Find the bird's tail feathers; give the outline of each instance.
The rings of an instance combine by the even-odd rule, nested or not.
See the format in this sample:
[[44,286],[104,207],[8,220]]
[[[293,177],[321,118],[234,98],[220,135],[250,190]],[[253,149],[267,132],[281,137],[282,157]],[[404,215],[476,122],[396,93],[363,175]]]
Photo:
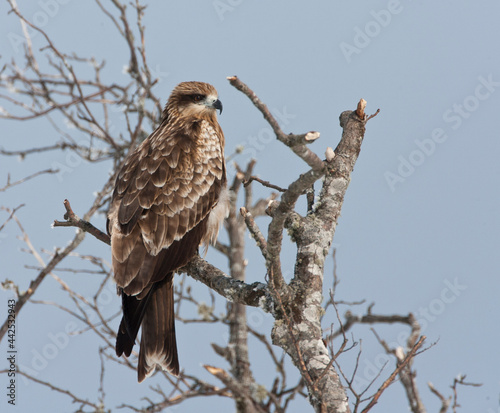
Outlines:
[[175,375],[179,375],[179,365],[176,342],[173,286],[171,277],[166,278],[170,280],[158,284],[152,293],[145,311],[142,323],[142,328],[139,359],[138,364],[138,381],[141,382],[147,377],[152,375],[157,365]]
[[122,302],[123,316],[118,330],[115,350],[118,357],[119,357],[123,354],[128,357],[130,356],[136,338],[148,304],[152,294],[156,287],[154,285],[149,291],[144,298],[139,299],[135,296],[130,296],[122,292]]

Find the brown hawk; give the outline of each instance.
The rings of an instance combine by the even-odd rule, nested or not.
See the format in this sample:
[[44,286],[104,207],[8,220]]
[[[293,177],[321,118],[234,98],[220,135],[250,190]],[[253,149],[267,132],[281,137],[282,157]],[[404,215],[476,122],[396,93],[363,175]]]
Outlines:
[[130,356],[140,325],[142,329],[138,366],[138,381],[140,382],[153,373],[157,364],[174,375],[180,374],[176,343],[174,317],[173,273],[188,262],[197,253],[200,243],[213,242],[217,236],[220,224],[227,214],[228,208],[224,154],[224,135],[217,121],[216,109],[222,111],[222,105],[213,86],[200,82],[182,82],[174,89],[165,107],[159,127],[126,158],[117,178],[108,216],[107,230],[111,237],[112,263],[115,280],[122,298],[123,315],[117,335],[116,354]]

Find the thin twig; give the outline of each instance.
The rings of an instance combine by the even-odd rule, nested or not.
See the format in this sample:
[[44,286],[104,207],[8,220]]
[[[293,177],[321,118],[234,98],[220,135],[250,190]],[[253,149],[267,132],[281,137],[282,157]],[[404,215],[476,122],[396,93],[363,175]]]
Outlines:
[[245,207],[241,207],[240,212],[244,219],[246,225],[257,245],[260,249],[262,254],[266,259],[267,255],[267,242],[264,236],[250,213]]
[[10,182],[10,175],[8,175],[7,184],[2,188],[0,188],[0,192],[3,192],[12,187],[18,185],[36,177],[43,174],[52,174],[57,173],[60,171],[57,169],[48,169],[40,171],[14,182]]
[[66,198],[63,202],[66,210],[64,217],[67,221],[62,221],[54,220],[53,227],[75,227],[79,228],[85,232],[89,233],[101,241],[109,245],[112,244],[109,235],[108,235],[94,226],[89,222],[81,219],[75,214],[71,208],[70,202]]
[[389,377],[380,387],[371,400],[369,404],[365,407],[361,413],[367,413],[378,401],[383,392],[389,387],[403,368],[405,368],[415,355],[417,351],[422,345],[426,338],[425,336],[421,336],[419,340],[406,356],[398,365],[397,367]]
[[243,181],[244,188],[245,187],[247,187],[252,181],[256,181],[262,184],[263,186],[277,190],[280,192],[286,192],[286,189],[284,189],[267,181],[265,181],[255,176],[250,176],[248,179]]
[[16,212],[21,208],[25,206],[25,204],[21,204],[12,210],[11,210],[8,208],[4,207],[0,207],[0,210],[5,210],[8,214],[9,212],[9,216],[6,220],[0,227],[0,231],[4,230],[3,229],[10,220],[12,220],[15,215]]

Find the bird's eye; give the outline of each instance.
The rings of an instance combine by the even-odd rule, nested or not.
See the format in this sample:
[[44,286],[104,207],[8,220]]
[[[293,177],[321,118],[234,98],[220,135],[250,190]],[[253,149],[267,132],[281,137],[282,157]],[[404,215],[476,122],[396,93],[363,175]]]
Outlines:
[[193,96],[193,100],[196,102],[199,102],[203,100],[204,98],[204,96],[199,94],[197,94]]

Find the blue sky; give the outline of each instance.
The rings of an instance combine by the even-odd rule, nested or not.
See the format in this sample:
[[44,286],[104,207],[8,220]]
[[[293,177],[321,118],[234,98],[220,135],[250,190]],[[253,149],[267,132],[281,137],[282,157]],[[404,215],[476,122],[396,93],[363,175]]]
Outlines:
[[[429,343],[437,344],[415,360],[418,385],[429,412],[438,410],[438,400],[425,386],[430,381],[447,396],[454,377],[465,373],[469,381],[483,383],[481,388],[460,388],[459,399],[463,412],[498,412],[500,357],[498,353],[500,314],[498,303],[500,211],[497,113],[500,101],[499,2],[489,0],[478,3],[462,1],[421,2],[407,1],[337,2],[331,1],[199,1],[153,3],[147,7],[145,19],[149,65],[160,79],[154,90],[164,103],[176,83],[197,79],[215,84],[225,108],[219,120],[226,136],[228,155],[242,144],[246,150],[236,159],[243,164],[252,157],[257,157],[256,174],[283,187],[307,167],[280,143],[270,138],[270,128],[246,98],[228,84],[226,76],[239,75],[279,117],[285,132],[321,131],[321,137],[311,147],[322,157],[327,146],[335,147],[340,137],[339,113],[354,108],[361,97],[368,101],[367,113],[382,112],[368,123],[365,139],[345,200],[334,241],[337,251],[340,299],[375,302],[374,313],[392,314],[413,312],[421,321]],[[92,165],[59,152],[28,156],[24,161],[3,157],[0,162],[0,187],[10,173],[13,180],[56,165],[66,165],[64,174],[43,176],[0,194],[0,204],[12,208],[24,202],[19,217],[37,250],[65,246],[75,229],[50,229],[50,222],[63,216],[62,199],[69,198],[77,214],[86,210],[109,173],[110,164]],[[72,317],[50,307],[32,304],[24,307],[18,321],[21,364],[39,368],[39,378],[67,386],[81,386],[81,394],[96,394],[99,374],[98,344],[89,333],[71,337],[66,344],[60,333],[71,327]],[[122,69],[127,63],[127,49],[108,20],[92,2],[53,0],[19,4],[26,16],[38,20],[60,49],[106,60],[103,78],[125,84],[128,80]],[[201,364],[225,365],[211,351],[210,342],[224,342],[224,329],[177,323],[181,364],[192,373],[201,373]],[[23,251],[17,227],[11,222],[0,236],[0,279],[11,278],[24,290],[37,272],[24,267],[38,263]],[[18,122],[2,120],[1,147],[10,150],[49,145],[60,138],[47,121]],[[107,407],[137,400],[135,373],[115,366],[107,371]],[[2,63],[22,57],[15,39],[21,34],[20,24],[2,3],[0,32]],[[362,379],[368,379],[384,353],[367,327],[353,329],[355,339],[363,339]],[[18,389],[19,407],[10,411],[50,411],[36,402],[48,394],[40,385],[20,383]],[[404,391],[398,382],[384,394],[374,412],[400,412],[406,409]],[[84,295],[94,292],[96,280],[58,270],[56,274]],[[250,239],[248,243],[249,281],[264,279],[262,258]],[[47,301],[68,300],[55,281],[48,278],[33,298]],[[209,399],[189,402],[174,411],[194,411],[201,406],[233,410],[230,400]],[[109,248],[88,236],[76,252],[109,258]],[[255,378],[267,383],[266,362],[254,342]],[[254,308],[248,311],[261,331],[270,332],[271,318]],[[36,358],[59,337],[65,343],[53,358],[42,361]],[[407,330],[401,326],[376,328],[390,343]],[[295,249],[289,243],[281,261],[292,271]],[[104,311],[111,314],[119,310],[120,300],[111,294]],[[66,412],[74,408],[63,395],[49,395]],[[224,269],[226,264],[213,250],[207,258]],[[330,258],[325,275],[325,292],[332,281]],[[191,282],[197,293],[208,298],[205,286]],[[33,39],[35,50],[45,45],[40,35]],[[93,224],[104,229],[104,217],[94,217]],[[3,308],[12,292],[0,291]],[[326,317],[324,328],[336,321],[333,313]],[[126,130],[116,112],[117,130]],[[264,229],[269,221],[261,217],[258,224]],[[301,411],[307,403],[298,402],[294,411]],[[259,188],[257,193],[264,197],[269,192]],[[0,348],[5,355],[5,341]]]

